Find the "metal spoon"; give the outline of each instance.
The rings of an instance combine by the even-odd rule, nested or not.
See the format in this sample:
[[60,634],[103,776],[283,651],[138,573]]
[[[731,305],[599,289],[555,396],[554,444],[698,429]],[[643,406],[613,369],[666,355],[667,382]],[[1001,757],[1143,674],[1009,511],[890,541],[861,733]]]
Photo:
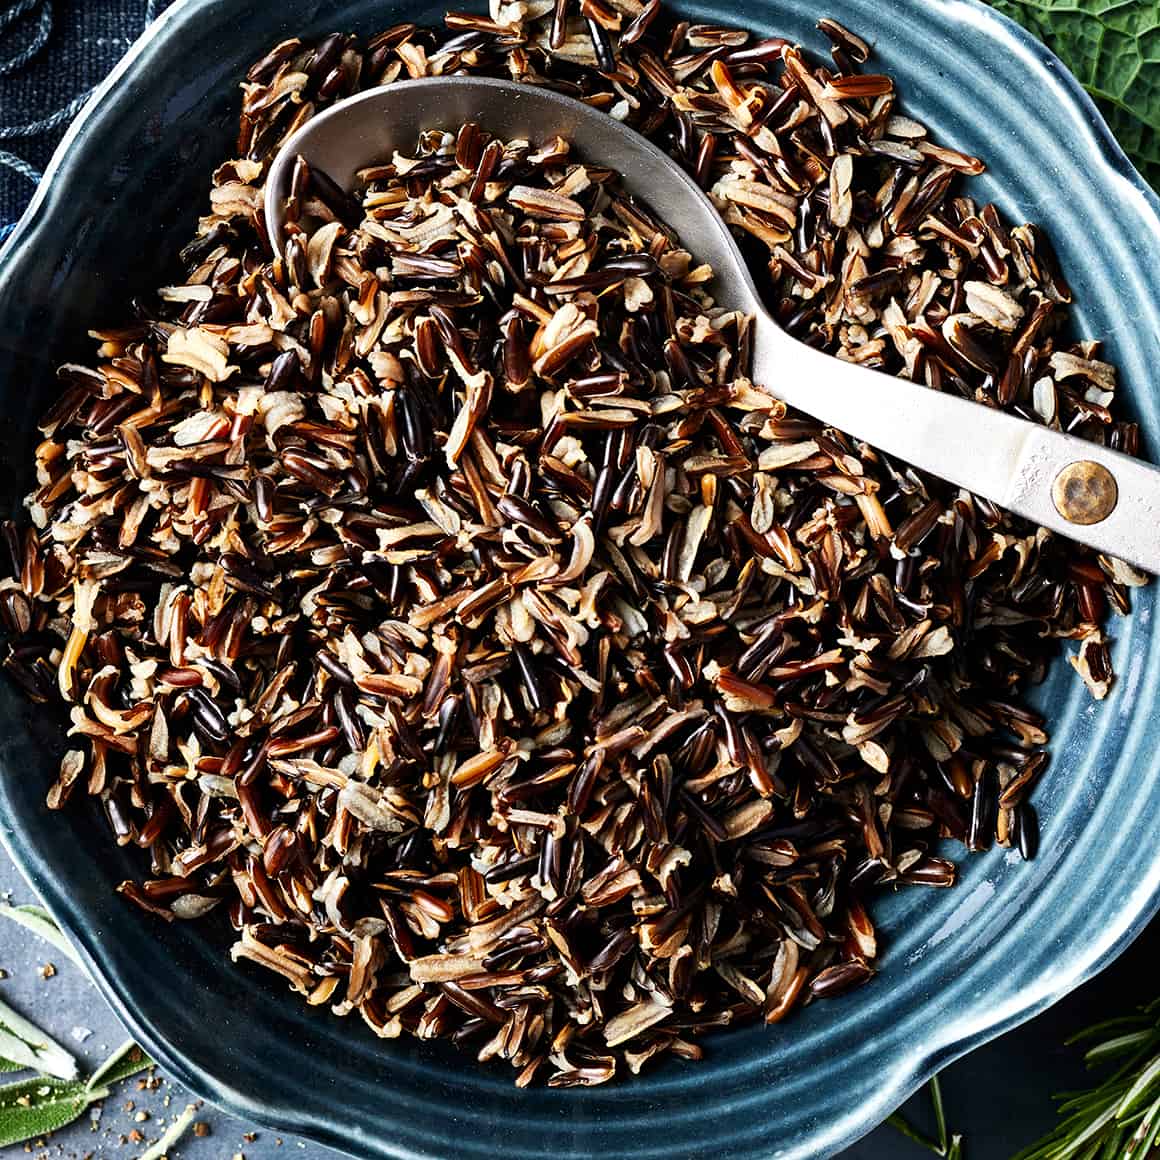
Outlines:
[[753,382],[786,403],[885,452],[1065,536],[1154,573],[1160,573],[1160,468],[977,403],[839,360],[807,346],[785,333],[764,308],[735,240],[706,195],[674,161],[633,130],[586,104],[546,89],[487,78],[446,77],[406,81],[366,91],[338,103],[309,121],[286,141],[271,168],[266,187],[266,221],[275,252],[282,252],[285,202],[297,155],[349,190],[360,168],[390,156],[392,149],[411,149],[424,129],[455,129],[470,120],[496,135],[540,142],[558,134],[570,141],[583,159],[619,171],[625,188],[677,232],[683,246],[716,271],[712,292],[719,305],[755,316]]

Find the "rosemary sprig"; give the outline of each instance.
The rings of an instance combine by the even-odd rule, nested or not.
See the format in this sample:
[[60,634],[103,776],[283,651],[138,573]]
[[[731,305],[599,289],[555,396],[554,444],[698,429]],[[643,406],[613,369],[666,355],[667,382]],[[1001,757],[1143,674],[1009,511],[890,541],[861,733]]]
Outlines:
[[1095,1087],[1059,1096],[1061,1121],[1046,1137],[1020,1152],[1013,1160],[1147,1160],[1160,1145],[1160,998],[1141,1009],[1140,1013],[1100,1023],[1069,1039],[1068,1044],[1089,1043],[1084,1059],[1089,1070],[1114,1063],[1118,1066]]
[[964,1160],[964,1147],[962,1135],[948,1130],[940,1082],[937,1075],[930,1080],[928,1087],[936,1126],[936,1137],[932,1138],[913,1126],[900,1112],[896,1112],[887,1118],[887,1122],[904,1136],[945,1160]]

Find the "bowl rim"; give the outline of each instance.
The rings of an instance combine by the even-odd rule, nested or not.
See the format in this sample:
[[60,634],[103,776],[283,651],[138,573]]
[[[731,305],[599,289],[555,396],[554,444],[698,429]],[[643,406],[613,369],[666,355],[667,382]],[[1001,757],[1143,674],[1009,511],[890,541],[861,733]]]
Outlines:
[[[887,1060],[875,1098],[846,1113],[815,1140],[833,1154],[866,1134],[939,1070],[972,1050],[1035,1017],[1103,969],[1128,947],[1160,909],[1160,860],[1153,881],[1142,881],[1100,937],[1067,960],[1064,969],[1052,971],[990,1010],[973,1010],[970,1019],[954,1022],[952,1037],[919,1045],[909,1056]],[[13,820],[0,811],[0,844],[69,936],[98,992],[137,1040],[172,1078],[229,1114],[284,1132],[293,1132],[343,1152],[357,1145],[330,1120],[309,1110],[310,1100],[295,1104],[265,1101],[241,1086],[229,1084],[188,1057],[129,992],[122,992],[96,933],[89,928],[81,909],[60,886],[46,852],[19,844]],[[78,141],[116,115],[109,100],[125,82],[145,72],[155,48],[212,8],[228,5],[232,0],[177,0],[136,38],[108,75],[94,89],[60,141],[28,206],[0,245],[0,289],[23,251],[49,221],[57,192],[80,175]],[[1082,114],[1103,168],[1142,198],[1144,217],[1151,217],[1160,242],[1160,197],[1131,162],[1090,95],[1058,57],[1028,31],[981,0],[923,0],[953,17],[965,17],[1001,49],[1051,71],[1064,99]],[[376,1154],[407,1160],[439,1160],[435,1155],[378,1138],[373,1144]],[[800,1160],[820,1153],[795,1150],[777,1153]]]

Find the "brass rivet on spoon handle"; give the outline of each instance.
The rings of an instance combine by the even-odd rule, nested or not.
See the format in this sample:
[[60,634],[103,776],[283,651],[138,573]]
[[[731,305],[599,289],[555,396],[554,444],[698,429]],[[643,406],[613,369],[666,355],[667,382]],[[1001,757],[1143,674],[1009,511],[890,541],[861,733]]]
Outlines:
[[971,400],[837,359],[803,344],[783,330],[762,303],[744,259],[720,213],[689,174],[649,141],[602,111],[554,91],[490,77],[421,77],[367,90],[338,102],[305,123],[283,144],[269,171],[265,193],[266,222],[274,252],[281,252],[286,238],[286,204],[298,155],[346,191],[356,184],[359,167],[398,148],[409,148],[423,130],[473,121],[493,131],[528,140],[565,136],[581,155],[620,174],[625,191],[646,201],[658,220],[679,224],[683,244],[715,272],[713,295],[719,306],[754,316],[752,382],[788,404],[900,460],[989,500],[1045,528],[1160,575],[1160,468]]
[[1115,508],[1118,497],[1118,489],[1114,476],[1105,466],[1090,460],[1080,460],[1067,465],[1056,476],[1052,486],[1052,498],[1058,513],[1071,523],[1079,525],[1091,525],[1106,519]]

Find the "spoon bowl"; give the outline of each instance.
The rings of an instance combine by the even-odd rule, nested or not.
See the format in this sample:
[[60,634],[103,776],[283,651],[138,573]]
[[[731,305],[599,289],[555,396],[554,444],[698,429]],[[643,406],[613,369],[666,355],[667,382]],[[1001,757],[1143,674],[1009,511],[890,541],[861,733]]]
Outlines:
[[497,79],[455,76],[404,81],[364,91],[312,118],[285,143],[272,165],[265,191],[265,220],[275,252],[281,252],[285,226],[285,208],[295,162],[299,155],[346,190],[353,188],[358,172],[369,164],[389,158],[394,150],[411,150],[422,132],[431,129],[456,129],[465,122],[475,122],[494,135],[539,142],[557,135],[567,139],[579,156],[617,171],[627,192],[650,207],[658,218],[673,227],[696,257],[715,268],[714,296],[722,306],[756,314],[764,310],[740,250],[713,204],[690,176],[673,160],[633,130],[598,109],[551,90]]
[[271,167],[265,191],[265,220],[275,252],[281,252],[286,226],[285,207],[298,157],[348,191],[360,169],[413,145],[423,131],[475,122],[496,136],[537,142],[561,135],[588,161],[616,170],[624,188],[675,230],[697,260],[714,268],[713,295],[718,305],[754,316],[753,377],[755,384],[792,406],[882,451],[992,501],[1055,532],[1160,574],[1160,470],[1146,463],[984,405],[833,358],[803,344],[784,332],[763,305],[744,258],[713,202],[675,161],[639,134],[597,108],[547,89],[492,78],[438,77],[399,82],[358,93],[306,122],[285,144]]

